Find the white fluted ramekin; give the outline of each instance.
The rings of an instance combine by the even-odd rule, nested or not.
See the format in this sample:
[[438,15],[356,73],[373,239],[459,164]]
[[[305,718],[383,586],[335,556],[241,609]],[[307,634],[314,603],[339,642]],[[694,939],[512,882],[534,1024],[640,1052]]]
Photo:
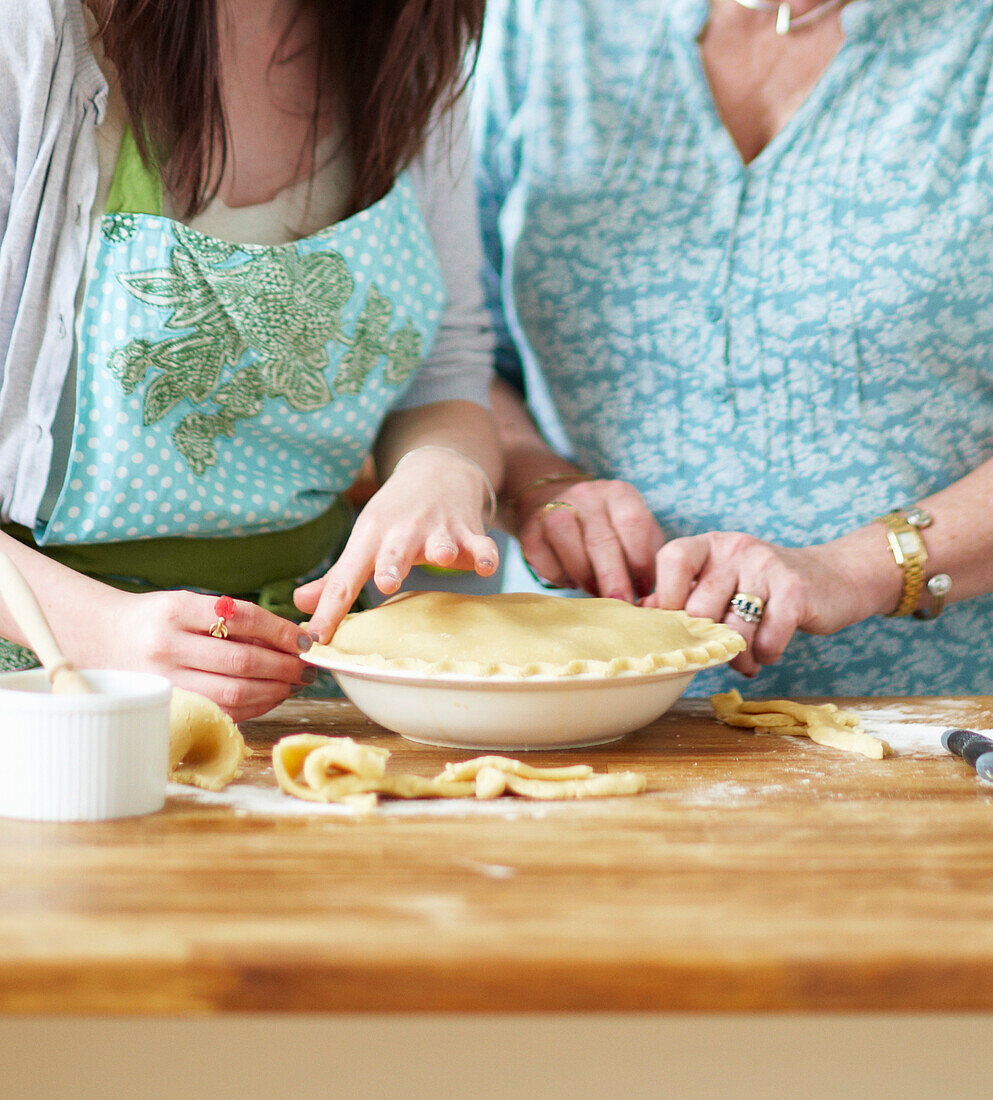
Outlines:
[[145,673],[114,671],[85,671],[86,676],[97,690],[94,694],[52,694],[44,670],[0,673],[0,817],[55,821],[97,820],[153,813],[164,806],[168,767],[170,684],[165,678]]

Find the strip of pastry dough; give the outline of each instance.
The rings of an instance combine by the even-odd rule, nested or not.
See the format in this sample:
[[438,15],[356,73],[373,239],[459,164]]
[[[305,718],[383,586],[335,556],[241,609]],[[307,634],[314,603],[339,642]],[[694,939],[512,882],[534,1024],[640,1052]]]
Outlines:
[[542,800],[558,800],[631,795],[642,792],[646,786],[646,777],[638,773],[624,772],[600,774],[574,779],[542,779],[526,778],[508,771],[484,765],[478,772],[475,781],[475,794],[478,799],[491,799],[499,797],[507,791],[523,797]]
[[803,704],[788,700],[760,700],[742,700],[738,709],[742,715],[761,715],[765,719],[778,714],[792,717],[801,724],[811,720],[829,720],[835,724],[854,728],[860,726],[860,721],[857,715],[852,712],[842,710],[832,703],[817,705]]
[[411,775],[385,776],[385,767],[390,754],[385,748],[360,744],[349,738],[335,738],[303,733],[282,738],[273,748],[273,766],[278,785],[284,792],[308,801],[323,802],[346,802],[368,808],[374,807],[380,794],[400,798],[468,797],[474,795],[474,784],[470,782],[457,783]]
[[316,789],[343,773],[359,776],[369,779],[380,779],[385,775],[386,762],[390,754],[388,750],[376,746],[360,745],[350,738],[335,738],[309,752],[303,763],[303,776],[309,786]]
[[312,802],[343,802],[368,810],[376,805],[380,795],[404,799],[437,798],[469,798],[492,799],[508,793],[535,799],[570,799],[635,794],[645,790],[646,778],[634,772],[595,774],[589,765],[539,768],[508,757],[486,756],[450,765],[434,778],[403,774],[392,776],[384,773],[389,750],[355,743],[351,738],[331,738],[314,734],[303,733],[283,738],[273,746],[273,766],[278,785],[285,793]]
[[803,704],[788,700],[767,699],[744,701],[737,690],[711,695],[711,704],[718,719],[729,725],[754,729],[760,732],[805,736],[819,744],[877,759],[890,755],[891,749],[887,743],[862,731],[857,714],[839,709],[835,704]]
[[566,767],[534,767],[512,758],[497,756],[483,756],[456,763],[447,763],[437,778],[452,780],[462,780],[475,779],[482,768],[492,768],[504,773],[532,779],[561,780],[580,779],[592,775],[593,769],[588,765],[577,765]]

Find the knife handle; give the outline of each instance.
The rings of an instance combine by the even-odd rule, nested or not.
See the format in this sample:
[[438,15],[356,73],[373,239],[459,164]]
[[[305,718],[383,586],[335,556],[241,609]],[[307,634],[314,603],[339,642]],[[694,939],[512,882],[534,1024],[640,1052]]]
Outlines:
[[972,767],[976,767],[978,758],[987,753],[993,753],[993,739],[979,732],[963,729],[950,729],[943,732],[941,740],[942,744],[949,752],[959,756]]

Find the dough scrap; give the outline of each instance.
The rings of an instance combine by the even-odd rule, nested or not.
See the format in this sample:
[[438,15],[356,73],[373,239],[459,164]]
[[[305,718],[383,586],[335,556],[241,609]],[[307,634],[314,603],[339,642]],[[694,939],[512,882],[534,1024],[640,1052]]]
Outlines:
[[349,738],[334,739],[308,753],[304,763],[303,772],[305,780],[310,787],[316,789],[343,773],[359,776],[368,779],[381,779],[385,773],[386,761],[389,756],[388,750],[372,746],[360,745]]
[[334,738],[314,734],[302,733],[281,738],[273,747],[273,766],[279,788],[286,793],[305,800],[317,802],[346,802],[361,808],[374,808],[380,795],[402,798],[465,797],[473,794],[474,786],[471,782],[455,783],[411,775],[385,776],[385,766],[390,754],[385,748],[358,744],[352,738]]
[[456,763],[447,763],[438,778],[454,780],[466,780],[475,779],[483,768],[492,768],[506,774],[532,779],[559,780],[581,779],[592,775],[593,769],[588,765],[578,765],[567,767],[534,767],[512,758],[499,756],[484,756]]
[[584,778],[568,779],[546,779],[526,778],[512,772],[485,765],[477,773],[475,783],[475,794],[478,799],[492,799],[502,795],[508,791],[522,797],[544,800],[559,800],[640,794],[646,788],[646,777],[640,773],[621,772],[591,775]]
[[539,768],[508,757],[486,756],[446,766],[435,778],[404,774],[385,775],[385,766],[390,754],[386,749],[357,744],[350,738],[335,738],[305,733],[284,737],[273,746],[273,766],[278,785],[284,793],[312,802],[342,802],[364,809],[374,809],[380,796],[404,799],[441,798],[463,798],[494,799],[508,792],[533,799],[567,799],[635,794],[646,789],[645,776],[631,772],[595,774],[589,765]]
[[891,748],[886,742],[867,733],[862,729],[857,714],[839,709],[835,704],[811,705],[785,700],[766,699],[745,701],[737,690],[711,696],[711,704],[718,719],[729,725],[753,729],[763,732],[805,736],[816,743],[845,751],[854,752],[872,759],[880,759],[891,754]]
[[213,701],[201,695],[173,687],[170,711],[169,777],[172,781],[214,791],[220,790],[240,774],[240,766],[249,753],[239,727]]

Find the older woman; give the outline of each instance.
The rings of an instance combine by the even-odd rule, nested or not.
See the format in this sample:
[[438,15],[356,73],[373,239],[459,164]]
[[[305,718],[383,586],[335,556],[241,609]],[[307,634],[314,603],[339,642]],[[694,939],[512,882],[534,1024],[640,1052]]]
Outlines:
[[[383,591],[394,592],[414,561],[494,572],[497,552],[484,527],[501,461],[487,401],[492,355],[478,276],[475,203],[459,97],[466,55],[482,25],[482,0],[185,0],[163,4],[137,0],[2,0],[0,9],[0,543],[37,589],[66,653],[80,665],[154,670],[217,701],[238,719],[266,711],[312,676],[299,657],[315,638],[327,639],[370,575]],[[344,494],[373,447],[383,485],[353,528]],[[0,608],[0,661],[8,667],[33,660],[15,623]]]
[[[993,4],[988,0],[629,0],[498,0],[491,6],[479,73],[480,175],[493,308],[502,324],[502,373],[525,388],[540,435],[507,386],[497,396],[508,451],[506,491],[525,555],[545,581],[725,620],[751,643],[734,664],[760,694],[989,691],[993,682],[993,597],[993,159]],[[701,692],[733,683],[736,674],[722,669],[695,682]]]

